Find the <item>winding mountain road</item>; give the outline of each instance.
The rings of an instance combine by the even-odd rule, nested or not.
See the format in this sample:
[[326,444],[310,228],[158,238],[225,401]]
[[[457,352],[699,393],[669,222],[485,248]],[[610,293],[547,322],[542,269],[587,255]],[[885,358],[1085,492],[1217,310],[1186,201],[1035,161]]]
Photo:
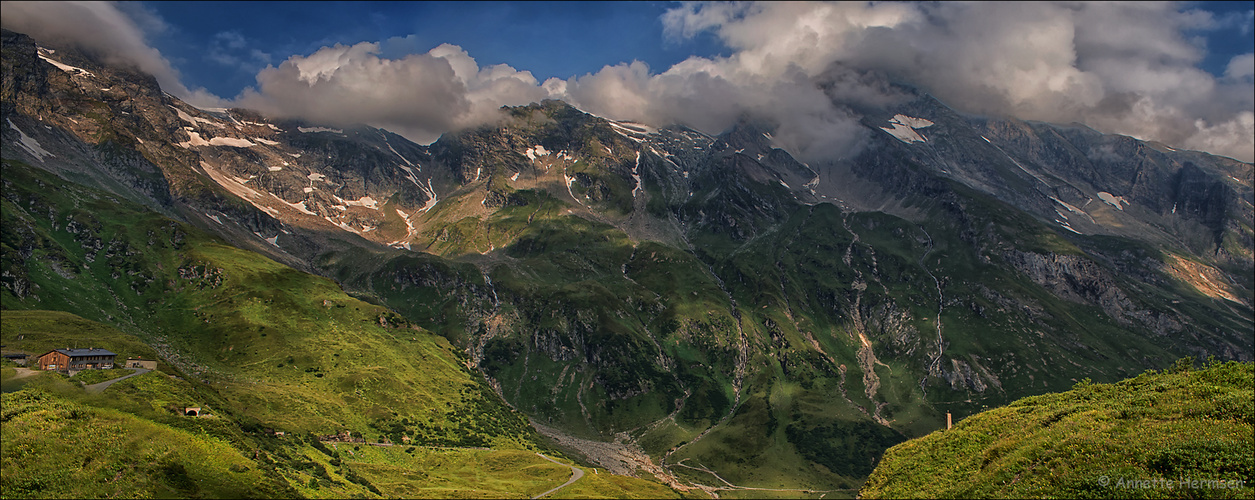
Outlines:
[[533,500],[541,498],[565,487],[573,483],[583,477],[584,471],[578,468],[564,464],[542,454],[536,453],[541,457],[556,464],[569,467],[572,471],[572,475],[570,479],[563,484],[549,490],[533,497]]
[[100,383],[84,386],[84,389],[90,392],[94,392],[98,393],[103,391],[111,385],[122,380],[149,372],[150,370],[142,368],[136,368],[134,373]]

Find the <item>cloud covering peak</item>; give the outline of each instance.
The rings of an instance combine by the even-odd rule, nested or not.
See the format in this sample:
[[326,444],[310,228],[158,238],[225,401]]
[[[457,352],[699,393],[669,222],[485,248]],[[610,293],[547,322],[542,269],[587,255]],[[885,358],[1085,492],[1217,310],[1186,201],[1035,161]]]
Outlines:
[[109,2],[3,2],[3,13],[0,23],[4,28],[27,34],[39,42],[51,44],[70,44],[109,63],[132,65],[155,77],[163,89],[197,106],[208,107],[220,106],[225,102],[202,88],[190,89],[182,83],[179,73],[161,53],[147,43],[144,31],[162,31],[167,27],[161,19],[132,3],[125,12],[117,4]]
[[[661,16],[665,36],[678,41],[711,34],[730,50],[726,56],[692,57],[666,68],[652,68],[642,61],[612,63],[595,72],[539,82],[530,72],[502,64],[482,67],[461,47],[444,43],[424,53],[413,50],[417,36],[323,47],[307,55],[295,55],[257,72],[256,83],[228,103],[273,114],[335,124],[361,122],[393,130],[419,142],[430,142],[444,132],[495,121],[499,107],[557,98],[600,116],[662,125],[678,123],[717,134],[746,115],[778,124],[776,143],[806,161],[854,155],[868,133],[853,108],[890,105],[906,98],[886,82],[908,82],[962,111],[1053,122],[1081,122],[1103,132],[1123,134],[1252,161],[1255,155],[1255,53],[1233,57],[1220,77],[1199,69],[1208,51],[1196,33],[1224,29],[1250,31],[1250,15],[1222,17],[1175,3],[978,2],[902,3],[763,2],[682,4]],[[172,93],[203,106],[216,99],[206,92],[186,89],[167,60],[145,43],[144,30],[160,29],[160,19],[135,19],[145,11],[98,3],[30,4],[5,2],[4,26],[43,39],[72,40],[150,72]]]
[[[1205,150],[1251,162],[1255,157],[1253,55],[1234,56],[1224,76],[1218,79],[1197,67],[1206,52],[1199,42],[1186,36],[1188,30],[1218,29],[1223,23],[1206,11],[1182,10],[1173,3],[1001,3],[766,3],[742,4],[688,4],[668,12],[662,19],[671,37],[691,37],[708,30],[736,52],[725,58],[691,58],[655,76],[615,66],[567,82],[571,98],[587,109],[617,117],[687,120],[707,129],[732,123],[716,107],[743,107],[752,112],[764,99],[728,100],[728,96],[765,96],[799,105],[801,109],[829,118],[829,125],[840,122],[837,109],[814,98],[806,83],[819,83],[834,67],[879,73],[896,80],[910,82],[963,111],[1054,122],[1084,122],[1099,130]],[[835,91],[868,103],[891,97],[882,90],[845,78]],[[666,103],[673,98],[686,105],[663,104],[657,112],[624,109],[624,103],[646,101]],[[774,113],[786,125],[793,110],[786,107]],[[726,92],[707,92],[713,86]]]
[[454,45],[443,44],[423,54],[413,54],[395,59],[382,58],[379,43],[362,42],[351,46],[338,45],[323,48],[308,56],[293,56],[276,67],[268,67],[257,74],[257,88],[249,88],[236,99],[236,104],[278,116],[298,117],[318,122],[334,124],[366,123],[395,131],[419,142],[432,142],[443,132],[490,122],[498,118],[500,106],[525,104],[546,98],[546,93],[531,74],[503,64],[481,68],[467,52]]

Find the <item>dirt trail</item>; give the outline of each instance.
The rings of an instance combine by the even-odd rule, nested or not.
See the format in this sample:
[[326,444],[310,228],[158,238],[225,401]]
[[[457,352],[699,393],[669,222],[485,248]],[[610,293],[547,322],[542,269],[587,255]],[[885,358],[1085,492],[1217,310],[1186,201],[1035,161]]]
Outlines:
[[13,378],[14,380],[23,378],[34,375],[39,371],[27,368],[17,367],[19,368],[15,368],[16,372],[15,376]]

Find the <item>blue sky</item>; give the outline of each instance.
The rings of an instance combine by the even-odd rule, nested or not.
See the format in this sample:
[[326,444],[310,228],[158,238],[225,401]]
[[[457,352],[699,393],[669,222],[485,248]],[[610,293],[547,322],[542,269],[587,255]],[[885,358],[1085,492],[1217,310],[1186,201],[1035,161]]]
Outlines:
[[1228,24],[1225,28],[1206,30],[1197,30],[1191,34],[1203,37],[1209,50],[1201,66],[1211,73],[1218,76],[1222,75],[1230,59],[1234,56],[1255,51],[1255,32],[1252,28],[1252,11],[1255,11],[1255,2],[1231,1],[1208,1],[1192,3],[1186,5],[1213,13],[1218,18],[1225,19]]
[[[445,42],[463,47],[482,66],[502,63],[530,72],[540,81],[553,77],[564,78],[595,72],[606,65],[640,60],[661,71],[693,55],[726,55],[728,50],[710,33],[691,39],[665,38],[660,17],[675,2],[385,2],[142,2],[169,25],[167,30],[149,39],[190,82],[225,97],[233,97],[246,86],[254,85],[257,72],[268,63],[278,65],[291,55],[309,55],[324,46],[411,37],[403,44],[386,45],[382,57],[396,58],[408,53],[423,53]],[[253,56],[253,49],[269,57]]]
[[[482,66],[502,63],[530,72],[541,82],[550,77],[564,78],[595,72],[607,65],[640,60],[659,72],[691,56],[729,55],[729,49],[709,31],[688,39],[664,36],[661,16],[678,2],[267,2],[263,1],[223,2],[180,1],[176,2],[141,2],[168,24],[166,31],[152,35],[150,40],[191,83],[224,97],[233,97],[246,86],[254,85],[257,72],[267,64],[277,65],[290,56],[310,54],[324,46],[385,41],[394,37],[410,37],[407,44],[382,53],[383,57],[396,58],[407,52],[422,53],[445,42],[463,47]],[[1248,13],[1255,9],[1255,2],[1210,1],[1184,3],[1185,7],[1208,11],[1226,20],[1226,28],[1188,31],[1206,41],[1208,52],[1200,67],[1220,77],[1233,55],[1255,51],[1255,41]]]

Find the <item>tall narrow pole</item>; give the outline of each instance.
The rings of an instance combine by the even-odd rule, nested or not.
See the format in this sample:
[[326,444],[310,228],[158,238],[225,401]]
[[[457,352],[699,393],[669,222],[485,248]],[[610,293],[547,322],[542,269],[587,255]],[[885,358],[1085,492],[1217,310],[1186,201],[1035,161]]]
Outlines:
[[949,430],[952,426],[952,417],[951,412],[947,412],[947,416],[946,429]]

